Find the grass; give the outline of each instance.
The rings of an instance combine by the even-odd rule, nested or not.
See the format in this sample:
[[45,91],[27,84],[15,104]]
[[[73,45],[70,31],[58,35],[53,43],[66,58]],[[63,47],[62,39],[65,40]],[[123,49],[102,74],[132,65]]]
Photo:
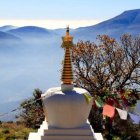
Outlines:
[[[32,132],[36,132],[37,130],[30,128],[25,127],[25,125],[20,123],[10,122],[2,122],[4,123],[0,123],[0,140],[27,140],[28,138],[29,133]],[[137,130],[135,127],[134,130],[136,131],[129,130],[127,129],[128,132],[126,132],[126,131],[122,129],[122,131],[120,132],[125,133],[120,135],[121,136],[117,135],[113,135],[113,136],[112,140],[124,140],[128,139],[125,137],[126,138],[121,137],[126,135],[125,134],[129,132],[129,133],[133,133],[128,137],[129,140],[139,140],[140,138],[140,126],[137,126]],[[104,137],[105,138],[103,139],[108,140],[108,137],[107,139]],[[104,134],[103,132],[103,137],[104,135]]]
[[24,124],[20,124],[12,122],[5,122],[1,124],[0,125],[0,140],[24,140],[28,139],[28,136],[30,132],[35,132],[36,130],[29,128],[25,127]]

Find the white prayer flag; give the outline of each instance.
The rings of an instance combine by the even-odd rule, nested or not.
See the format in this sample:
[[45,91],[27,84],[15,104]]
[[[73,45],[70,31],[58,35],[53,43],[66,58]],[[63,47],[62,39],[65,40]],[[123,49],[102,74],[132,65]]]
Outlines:
[[117,110],[119,115],[121,119],[126,120],[127,120],[127,111],[119,109],[120,108],[116,108],[116,110]]

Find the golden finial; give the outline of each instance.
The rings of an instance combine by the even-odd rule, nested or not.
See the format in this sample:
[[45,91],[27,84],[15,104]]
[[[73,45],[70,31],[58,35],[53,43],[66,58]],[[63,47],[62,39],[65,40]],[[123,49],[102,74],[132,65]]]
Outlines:
[[65,50],[64,62],[63,64],[62,79],[61,77],[63,87],[67,85],[67,87],[69,87],[68,85],[70,85],[70,87],[73,83],[73,72],[72,67],[71,56],[71,52],[70,48],[71,48],[73,44],[72,39],[73,41],[73,37],[70,36],[69,31],[69,25],[66,30],[66,34],[65,37],[62,37],[63,43],[62,41],[62,46]]
[[67,26],[66,33],[66,37],[64,37],[68,39],[70,35],[69,32],[69,26]]

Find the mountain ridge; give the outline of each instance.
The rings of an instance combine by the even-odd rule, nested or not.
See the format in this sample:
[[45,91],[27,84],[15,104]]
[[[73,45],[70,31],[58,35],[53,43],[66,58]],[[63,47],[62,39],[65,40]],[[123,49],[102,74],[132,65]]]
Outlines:
[[[102,22],[95,25],[84,27],[78,28],[76,33],[75,31],[75,36],[78,32],[78,34],[86,34],[86,36],[81,36],[82,40],[83,39],[87,36],[93,36],[94,40],[96,37],[96,35],[106,34],[112,36],[110,37],[118,38],[123,34],[128,33],[134,35],[139,35],[140,33],[139,31],[140,27],[140,9],[135,9],[137,10],[129,10],[125,11],[119,15],[107,20]],[[91,37],[90,37],[87,39],[91,39]],[[132,29],[133,27],[133,31]]]
[[[140,9],[135,9],[133,10],[128,10],[112,18],[102,22],[95,25],[88,26],[84,27],[80,27],[75,29],[71,29],[71,33],[75,38],[77,40],[89,40],[93,41],[96,37],[98,35],[106,34],[112,36],[110,37],[118,38],[123,34],[128,33],[134,35],[139,35],[140,23]],[[55,36],[54,37],[58,36],[59,37],[63,35],[65,31],[63,28],[53,29],[47,29],[42,27],[32,26],[22,26],[24,27],[19,27],[14,29],[6,30],[6,33],[8,33],[12,34],[16,36],[27,38],[31,37],[39,39],[38,38],[44,36],[48,37],[47,38],[51,37]]]
[[4,32],[9,30],[17,28],[16,26],[9,25],[5,25],[1,27],[0,26],[0,31],[4,31]]

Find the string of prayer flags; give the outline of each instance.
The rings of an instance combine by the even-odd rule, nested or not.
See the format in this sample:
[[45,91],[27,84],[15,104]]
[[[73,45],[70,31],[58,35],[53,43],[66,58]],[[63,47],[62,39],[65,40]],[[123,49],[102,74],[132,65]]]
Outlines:
[[115,114],[115,108],[114,107],[107,104],[105,104],[103,108],[103,115],[105,116],[109,116],[107,117],[113,118]]
[[122,120],[127,120],[127,111],[119,109],[120,108],[116,108],[116,110],[117,110],[119,115]]
[[129,114],[129,115],[131,119],[133,122],[133,124],[139,124],[140,122],[140,116],[130,113]]
[[100,102],[96,100],[94,100],[97,107],[99,107],[99,108],[103,107],[103,118],[104,120],[106,116],[112,118],[114,117],[115,113],[115,109],[116,109],[120,117],[120,119],[125,120],[127,120],[128,112],[131,119],[133,122],[133,124],[139,124],[140,122],[140,115],[138,115],[140,113],[140,100],[136,102],[138,103],[137,104],[136,107],[135,112],[138,113],[136,116],[136,114],[129,113],[127,110],[123,110],[112,106],[107,104],[105,104],[105,105]]

